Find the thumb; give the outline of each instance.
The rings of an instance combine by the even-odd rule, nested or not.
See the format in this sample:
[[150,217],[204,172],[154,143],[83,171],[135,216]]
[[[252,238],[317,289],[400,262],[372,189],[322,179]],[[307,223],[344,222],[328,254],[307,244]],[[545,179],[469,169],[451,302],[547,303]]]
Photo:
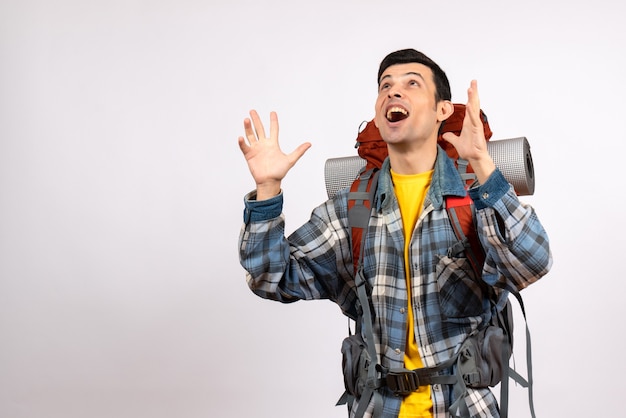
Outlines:
[[451,132],[446,132],[441,135],[442,138],[454,146],[456,146],[460,137]]
[[291,163],[291,165],[295,164],[304,154],[311,146],[311,143],[307,142],[305,142],[297,147],[293,152],[289,154],[289,159]]

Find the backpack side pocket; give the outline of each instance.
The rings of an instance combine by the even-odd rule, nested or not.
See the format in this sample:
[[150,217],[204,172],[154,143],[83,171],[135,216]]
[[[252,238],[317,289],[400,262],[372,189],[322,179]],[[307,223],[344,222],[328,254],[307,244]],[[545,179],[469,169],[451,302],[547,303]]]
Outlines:
[[357,398],[359,398],[364,388],[367,378],[367,371],[370,363],[370,359],[363,338],[359,333],[345,338],[342,343],[342,364],[345,388],[348,393]]
[[476,334],[466,339],[461,348],[457,365],[461,376],[468,387],[477,388],[484,388],[488,386],[494,387],[500,382],[503,376],[504,368],[508,366],[508,362],[510,349],[508,340],[502,329],[496,326],[487,326]]

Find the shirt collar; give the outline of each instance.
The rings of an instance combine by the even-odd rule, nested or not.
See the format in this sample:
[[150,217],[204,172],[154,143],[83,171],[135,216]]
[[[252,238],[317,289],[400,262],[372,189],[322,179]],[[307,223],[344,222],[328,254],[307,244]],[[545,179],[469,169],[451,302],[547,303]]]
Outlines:
[[[464,183],[460,176],[452,159],[450,159],[444,150],[438,145],[438,150],[432,179],[430,188],[428,192],[427,199],[431,201],[435,209],[440,209],[443,207],[445,196],[451,195],[458,196],[464,196],[466,192]],[[384,161],[379,175],[378,186],[376,193],[376,204],[377,212],[388,206],[392,200],[393,190],[393,183],[391,178],[389,156]]]

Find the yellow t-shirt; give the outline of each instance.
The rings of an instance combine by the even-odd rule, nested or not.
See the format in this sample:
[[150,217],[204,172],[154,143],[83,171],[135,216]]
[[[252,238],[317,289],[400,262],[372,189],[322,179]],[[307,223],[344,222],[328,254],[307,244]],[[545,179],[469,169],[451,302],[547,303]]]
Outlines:
[[[412,305],[409,246],[414,229],[423,208],[424,201],[431,182],[433,170],[415,175],[400,175],[391,170],[395,193],[398,201],[403,223],[405,242],[404,255],[408,298],[407,339],[404,362],[407,369],[423,368],[423,365],[414,333],[414,321]],[[430,391],[430,386],[423,386],[417,391],[413,392],[404,398],[399,413],[399,418],[432,418],[432,403]]]

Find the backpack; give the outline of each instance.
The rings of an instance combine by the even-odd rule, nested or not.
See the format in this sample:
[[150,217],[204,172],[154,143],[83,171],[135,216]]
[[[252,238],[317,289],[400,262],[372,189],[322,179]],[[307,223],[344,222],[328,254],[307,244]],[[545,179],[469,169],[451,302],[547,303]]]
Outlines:
[[[508,377],[529,390],[529,403],[532,417],[535,417],[533,401],[530,347],[530,334],[526,325],[527,365],[528,381],[508,366],[513,346],[513,320],[512,309],[509,299],[502,309],[497,310],[490,323],[466,339],[457,354],[446,363],[434,367],[413,370],[401,369],[384,370],[379,364],[373,341],[372,320],[365,280],[362,274],[362,252],[365,235],[363,231],[368,226],[371,208],[377,184],[378,172],[387,156],[387,147],[372,119],[358,134],[356,146],[360,157],[365,160],[365,165],[351,185],[348,197],[348,215],[351,236],[354,268],[358,299],[355,333],[348,336],[342,344],[344,382],[346,391],[337,404],[347,404],[349,412],[354,397],[361,398],[355,416],[360,418],[364,414],[370,399],[374,399],[374,417],[381,416],[382,399],[378,389],[385,384],[395,393],[400,396],[406,395],[422,385],[435,383],[453,385],[456,401],[449,408],[453,415],[470,416],[464,400],[468,387],[493,387],[500,383],[500,417],[506,418],[508,414]],[[452,255],[465,254],[477,278],[481,276],[485,255],[476,231],[475,208],[467,192],[464,197],[447,196],[445,200],[446,210],[458,241],[447,252]],[[458,156],[457,150],[442,137],[443,133],[450,132],[459,135],[462,128],[466,105],[454,104],[455,111],[441,126],[437,142],[455,163],[458,171],[468,188],[475,180],[471,166]],[[480,114],[487,141],[492,136],[487,117],[481,109]],[[439,372],[456,365],[456,376],[441,376]],[[517,291],[509,290],[518,300],[525,319],[526,315],[521,297]],[[480,284],[495,300],[496,294],[481,280]]]
[[[387,155],[387,145],[382,139],[374,121],[370,120],[358,135],[356,145],[359,156],[366,161],[366,165],[351,186],[352,200],[349,196],[349,211],[366,212],[359,205],[365,206],[369,218],[369,195],[364,199],[365,195],[357,195],[356,193],[369,192],[372,188],[372,182]],[[446,206],[451,210],[447,211],[459,221],[455,225],[455,232],[461,226],[467,237],[472,248],[478,259],[474,258],[472,265],[474,271],[480,273],[484,259],[484,252],[473,229],[474,223],[472,217],[471,200],[467,194],[464,198],[446,198]],[[443,134],[449,132],[459,135],[461,131],[465,114],[465,104],[454,104],[454,112],[441,126],[437,142],[454,162],[468,188],[475,179],[471,166],[464,160],[460,159],[457,151],[450,143],[443,139]],[[358,222],[351,226],[354,266],[356,271],[361,245],[361,233],[366,225]],[[486,140],[489,141],[492,135],[486,114],[480,109],[480,115],[483,125]],[[476,277],[480,277],[479,273]]]

